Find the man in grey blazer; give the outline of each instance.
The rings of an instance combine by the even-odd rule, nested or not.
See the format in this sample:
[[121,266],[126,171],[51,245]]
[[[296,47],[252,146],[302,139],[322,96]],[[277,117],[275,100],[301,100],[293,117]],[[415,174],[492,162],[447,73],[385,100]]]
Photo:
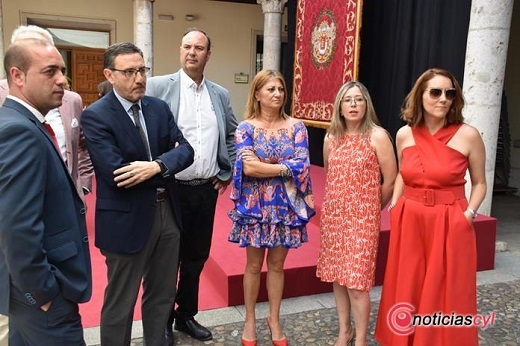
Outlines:
[[179,264],[179,279],[175,303],[166,330],[166,338],[173,344],[172,324],[175,320],[175,329],[186,333],[198,340],[212,340],[212,333],[193,318],[198,313],[198,301],[200,274],[209,255],[213,230],[214,215],[218,194],[224,192],[232,177],[232,172],[236,156],[234,138],[237,121],[230,104],[229,94],[226,89],[204,78],[204,68],[211,55],[211,41],[206,33],[196,28],[190,28],[183,35],[180,48],[180,63],[182,68],[175,74],[153,77],[148,80],[146,94],[166,101],[170,107],[179,128],[195,150],[195,159],[192,165],[176,175],[182,217],[181,246]]

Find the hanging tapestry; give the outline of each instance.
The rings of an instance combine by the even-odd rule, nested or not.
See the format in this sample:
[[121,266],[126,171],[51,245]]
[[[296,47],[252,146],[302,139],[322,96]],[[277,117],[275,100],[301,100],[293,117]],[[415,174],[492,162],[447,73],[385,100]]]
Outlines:
[[357,74],[359,51],[359,34],[361,19],[362,0],[298,0],[296,24],[292,115],[305,121],[308,125],[320,127],[327,127],[332,117],[335,95],[343,83],[357,78]]

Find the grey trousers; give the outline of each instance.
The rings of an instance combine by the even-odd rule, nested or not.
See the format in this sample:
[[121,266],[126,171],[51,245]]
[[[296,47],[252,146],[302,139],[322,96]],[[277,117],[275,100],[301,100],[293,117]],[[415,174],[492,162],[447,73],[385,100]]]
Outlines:
[[142,281],[143,292],[141,306],[144,339],[147,346],[160,346],[166,324],[174,301],[176,290],[176,274],[177,269],[180,239],[180,230],[174,218],[169,201],[158,202],[156,214],[149,241],[143,250],[136,254],[117,254],[101,250],[106,259],[108,282],[105,293],[101,316],[101,346],[130,346],[134,308]]

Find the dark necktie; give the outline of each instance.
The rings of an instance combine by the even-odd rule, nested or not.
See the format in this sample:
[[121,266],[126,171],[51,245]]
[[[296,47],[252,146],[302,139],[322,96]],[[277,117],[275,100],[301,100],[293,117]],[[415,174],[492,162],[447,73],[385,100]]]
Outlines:
[[139,115],[139,110],[140,108],[138,104],[133,104],[131,108],[132,114],[135,124],[136,127],[138,131],[147,153],[148,159],[151,160],[151,156],[149,144],[146,136],[142,127],[142,126]]
[[43,124],[46,130],[52,139],[53,142],[58,151],[60,151],[59,145],[55,133],[52,128],[50,124],[46,122],[43,122]]

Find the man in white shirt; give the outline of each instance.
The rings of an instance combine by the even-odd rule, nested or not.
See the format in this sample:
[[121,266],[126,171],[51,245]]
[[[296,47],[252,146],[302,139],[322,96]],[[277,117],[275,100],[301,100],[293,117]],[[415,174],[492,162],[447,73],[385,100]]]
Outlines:
[[169,344],[173,344],[172,324],[175,319],[175,329],[186,333],[196,339],[204,341],[212,339],[212,333],[193,318],[198,312],[198,301],[200,274],[209,255],[212,235],[215,210],[218,194],[224,192],[232,177],[232,172],[236,156],[234,138],[237,121],[230,104],[229,93],[226,89],[204,78],[204,68],[211,55],[211,41],[205,32],[196,28],[189,28],[183,36],[180,49],[180,61],[182,68],[174,74],[149,78],[146,94],[163,99],[169,104],[178,127],[195,150],[194,164],[176,175],[180,203],[183,223],[181,233],[181,246],[179,263],[179,278],[176,297],[177,309],[173,308],[166,330],[165,336]]

